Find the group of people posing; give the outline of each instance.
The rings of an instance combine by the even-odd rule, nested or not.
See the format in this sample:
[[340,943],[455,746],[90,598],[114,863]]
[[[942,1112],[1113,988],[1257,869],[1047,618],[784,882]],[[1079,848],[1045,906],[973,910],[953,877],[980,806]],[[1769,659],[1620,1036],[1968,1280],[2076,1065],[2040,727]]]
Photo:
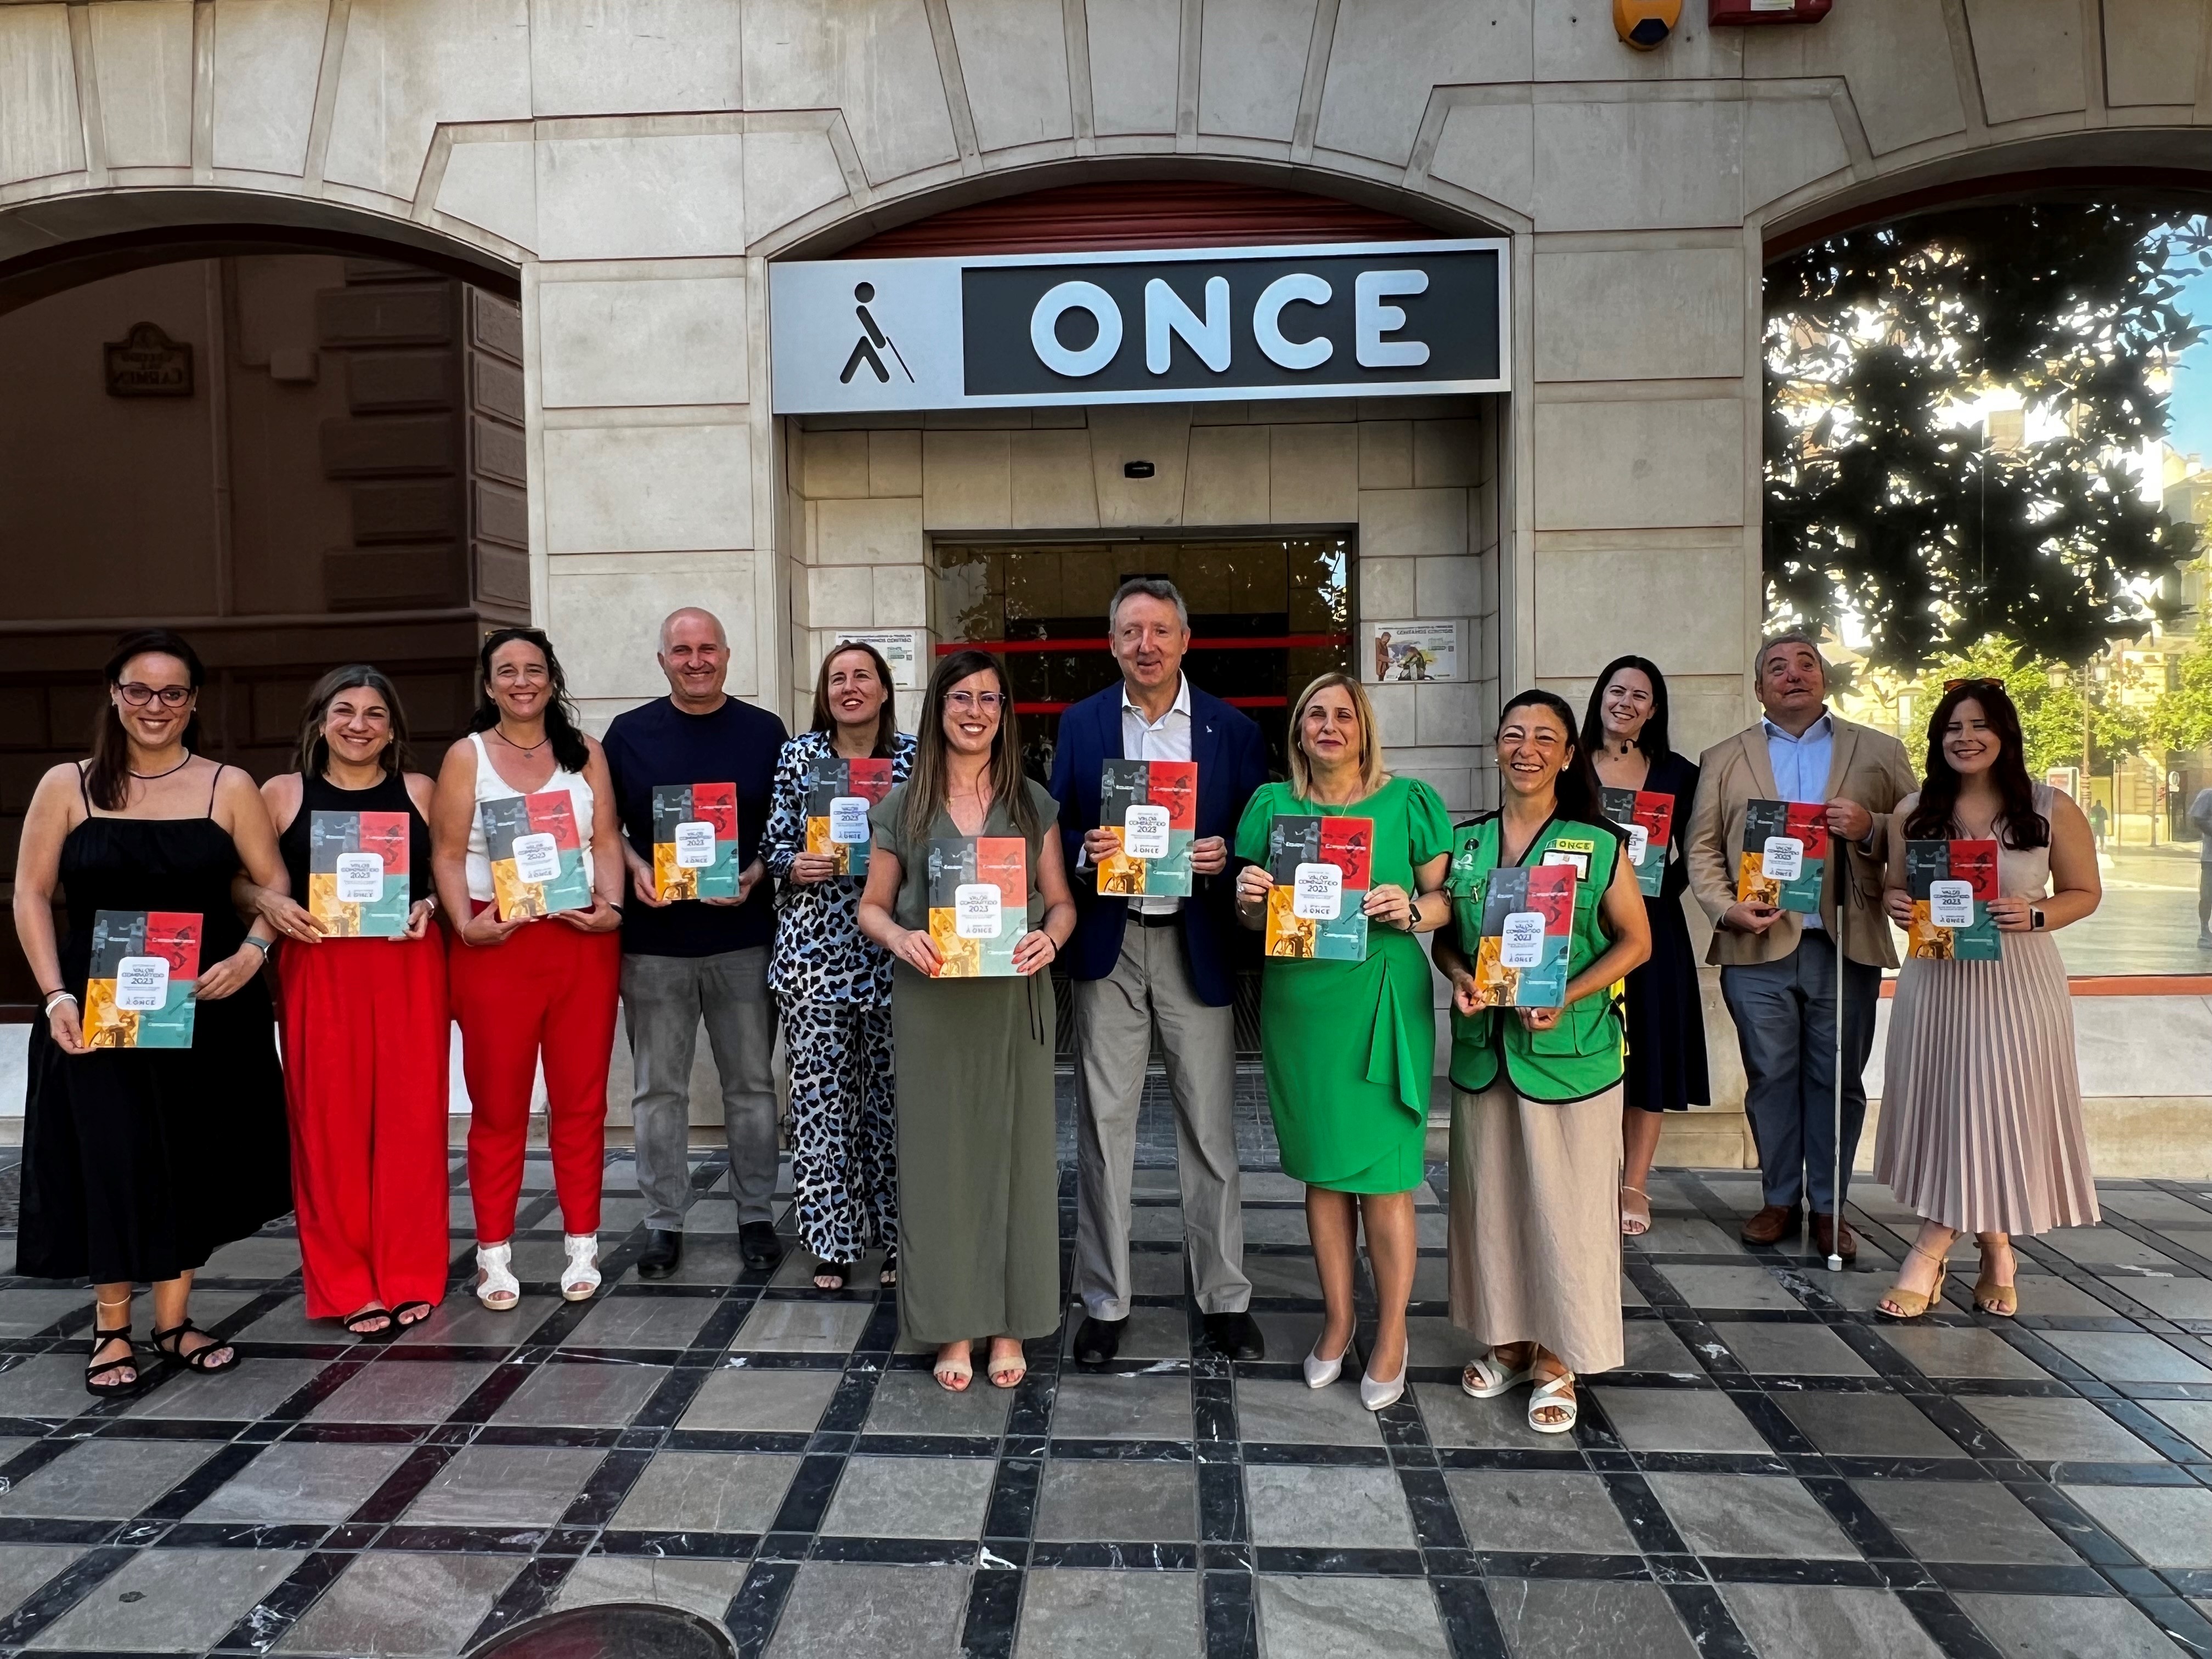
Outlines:
[[[447,1288],[449,1026],[459,1026],[479,1300],[498,1310],[520,1300],[513,1237],[536,1079],[542,1074],[568,1298],[595,1292],[609,1054],[619,1005],[630,1042],[645,1278],[672,1273],[683,1251],[693,1047],[703,1022],[718,1072],[744,1261],[772,1268],[779,1129],[771,1050],[779,1019],[787,1054],[796,1229],[823,1291],[845,1290],[871,1253],[942,1387],[1006,1386],[1061,1319],[1054,1093],[1054,961],[1073,984],[1077,1049],[1079,1364],[1111,1364],[1132,1307],[1130,1200],[1139,1100],[1156,1042],[1174,1103],[1189,1285],[1212,1346],[1239,1361],[1265,1357],[1245,1270],[1234,1107],[1234,975],[1270,908],[1269,832],[1279,817],[1356,818],[1371,830],[1358,958],[1264,957],[1261,1043],[1283,1170],[1301,1183],[1326,1317],[1304,1370],[1316,1389],[1336,1381],[1355,1342],[1354,1260],[1364,1230],[1378,1300],[1358,1394],[1376,1411],[1403,1394],[1440,974],[1450,1000],[1449,1310],[1486,1350],[1461,1381],[1478,1398],[1528,1384],[1530,1426],[1562,1433],[1576,1421],[1575,1376],[1621,1364],[1620,1243],[1650,1225],[1647,1182],[1663,1113],[1709,1099],[1698,972],[1681,895],[1705,911],[1742,1051],[1765,1194],[1745,1241],[1782,1244],[1810,1222],[1818,1250],[1856,1255],[1843,1212],[1892,918],[1907,921],[1906,840],[1985,837],[2002,845],[1997,960],[1908,961],[1897,989],[1875,1169],[1926,1221],[1882,1312],[1911,1318],[1937,1299],[1952,1239],[1978,1235],[1984,1310],[2015,1310],[2009,1235],[2094,1221],[2063,967],[2047,934],[2094,910],[2100,895],[2088,825],[2069,799],[2028,781],[2016,714],[1994,682],[1954,684],[1931,714],[1922,789],[1898,741],[1832,714],[1814,641],[1794,633],[1765,642],[1753,669],[1765,719],[1691,763],[1669,747],[1667,683],[1655,664],[1624,656],[1600,676],[1582,721],[1550,691],[1514,696],[1495,732],[1499,807],[1455,827],[1430,784],[1389,769],[1374,709],[1356,677],[1325,673],[1290,706],[1287,779],[1271,779],[1260,728],[1184,675],[1189,617],[1170,582],[1124,582],[1107,618],[1121,683],[1064,712],[1048,788],[1027,777],[1005,666],[979,649],[940,658],[914,735],[897,731],[890,668],[869,645],[841,643],[821,663],[807,732],[727,696],[725,631],[705,611],[676,611],[659,640],[670,695],[618,716],[600,742],[578,729],[550,641],[529,628],[495,630],[478,655],[479,704],[434,778],[412,769],[398,695],[372,666],[336,669],[309,696],[295,770],[261,785],[198,752],[200,660],[173,633],[142,633],[118,645],[93,754],[40,781],[22,836],[15,919],[46,1006],[31,1050],[18,1272],[92,1280],[97,1307],[87,1389],[128,1394],[147,1373],[130,1318],[135,1284],[152,1285],[154,1349],[169,1363],[217,1373],[238,1355],[190,1321],[191,1277],[216,1249],[296,1208],[308,1314],[379,1340],[428,1319]],[[85,1012],[97,912],[197,913],[203,933],[189,1048],[112,1048],[88,1041]],[[1506,866],[1576,866],[1562,1006],[1496,1007],[1475,960],[1485,887]],[[410,909],[403,938],[337,937],[307,901],[312,816],[346,811],[405,814]],[[1126,850],[1101,799],[1107,761],[1194,763],[1188,896],[1101,892],[1097,868]],[[940,975],[957,942],[930,914],[934,846],[955,836],[1020,841],[1024,872],[1008,975]],[[588,903],[501,920],[483,805],[559,790],[570,797]],[[1817,914],[1737,899],[1736,860],[1751,801],[1818,803],[1832,844]],[[735,892],[672,899],[655,872],[654,790],[709,784],[735,794]],[[1660,891],[1646,897],[1602,788],[1671,797]],[[864,760],[892,787],[831,844],[809,825],[819,779]]]

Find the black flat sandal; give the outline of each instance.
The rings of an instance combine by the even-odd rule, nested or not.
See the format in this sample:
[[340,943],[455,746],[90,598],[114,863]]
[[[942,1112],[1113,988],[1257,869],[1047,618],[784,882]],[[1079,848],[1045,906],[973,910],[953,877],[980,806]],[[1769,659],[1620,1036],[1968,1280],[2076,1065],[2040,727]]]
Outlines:
[[884,1288],[896,1288],[898,1279],[898,1259],[895,1251],[887,1255],[879,1273],[879,1285]]
[[[183,1346],[183,1337],[200,1328],[188,1317],[174,1327],[165,1329],[155,1328],[149,1334],[149,1340],[156,1351],[176,1364],[198,1373],[209,1374],[233,1370],[238,1362],[238,1356],[231,1344],[212,1340],[187,1352]],[[232,1355],[229,1359],[214,1359],[210,1357],[228,1352]]]
[[[824,1293],[842,1292],[848,1287],[854,1263],[819,1261],[813,1273],[811,1282],[814,1288]],[[825,1285],[821,1282],[824,1279],[834,1279],[834,1284]]]
[[[138,1358],[137,1345],[131,1341],[131,1325],[114,1329],[95,1329],[85,1376],[87,1393],[100,1399],[123,1398],[135,1395],[144,1386],[144,1373]],[[102,1346],[119,1338],[128,1345],[125,1356],[103,1362],[95,1358]],[[130,1379],[104,1378],[106,1374],[128,1368],[135,1373]]]
[[413,1300],[399,1303],[390,1311],[395,1333],[411,1329],[428,1318],[434,1310],[433,1304],[426,1301]]
[[[397,1335],[399,1328],[394,1311],[377,1305],[370,1305],[342,1321],[344,1328],[358,1340],[374,1343],[388,1341]],[[382,1321],[380,1324],[368,1324],[374,1321]]]

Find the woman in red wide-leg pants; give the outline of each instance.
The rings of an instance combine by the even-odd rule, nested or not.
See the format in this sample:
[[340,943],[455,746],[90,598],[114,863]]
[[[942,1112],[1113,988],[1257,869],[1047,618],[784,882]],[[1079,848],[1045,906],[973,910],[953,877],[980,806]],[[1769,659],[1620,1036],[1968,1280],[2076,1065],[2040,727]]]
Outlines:
[[449,1055],[447,974],[443,934],[435,929],[415,940],[328,939],[307,949],[286,949],[279,976],[280,1014],[294,1154],[294,1182],[308,1316],[343,1317],[367,1306],[434,1305],[443,1297],[450,1260],[446,1164]]
[[[332,671],[312,691],[302,719],[298,770],[270,779],[262,791],[285,863],[289,894],[248,886],[250,901],[281,938],[274,963],[307,1315],[342,1320],[353,1336],[381,1341],[427,1317],[443,1296],[449,1268],[447,1136],[450,1035],[444,931],[435,924],[428,812],[434,799],[431,779],[409,769],[405,722],[394,686],[373,665],[352,665]],[[358,859],[373,851],[383,858],[375,895],[341,893],[339,872],[352,860],[351,883],[364,880]],[[404,918],[404,937],[379,936]]]

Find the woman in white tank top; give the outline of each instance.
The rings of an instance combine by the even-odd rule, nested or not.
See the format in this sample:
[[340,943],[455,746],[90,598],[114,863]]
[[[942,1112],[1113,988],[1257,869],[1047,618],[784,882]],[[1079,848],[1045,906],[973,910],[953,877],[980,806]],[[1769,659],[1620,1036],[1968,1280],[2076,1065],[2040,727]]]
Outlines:
[[[468,736],[451,746],[442,767],[433,810],[434,860],[441,897],[454,926],[448,972],[471,1109],[467,1159],[477,1237],[477,1295],[487,1308],[514,1309],[521,1291],[512,1267],[512,1242],[536,1073],[542,1062],[548,1098],[548,1134],[565,1236],[561,1292],[571,1301],[590,1297],[601,1282],[597,1261],[607,1078],[618,993],[623,863],[611,781],[598,742],[578,730],[551,643],[538,629],[510,628],[492,632],[478,654],[480,702]],[[523,823],[503,830],[522,853],[520,830],[554,856],[554,888],[579,869],[587,906],[500,921],[484,805],[527,798]]]

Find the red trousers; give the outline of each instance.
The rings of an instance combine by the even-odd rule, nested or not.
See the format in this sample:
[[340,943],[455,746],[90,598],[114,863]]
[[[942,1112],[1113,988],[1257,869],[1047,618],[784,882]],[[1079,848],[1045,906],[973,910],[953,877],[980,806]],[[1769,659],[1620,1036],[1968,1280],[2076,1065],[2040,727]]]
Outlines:
[[421,939],[335,939],[279,947],[278,1001],[292,1147],[293,1182],[309,1317],[344,1317],[374,1303],[390,1308],[411,1300],[436,1304],[444,1294],[449,1262],[447,1146],[449,1036],[446,958],[441,931]]
[[468,1168],[478,1241],[495,1244],[512,1237],[525,1159],[532,1091],[541,1054],[549,1102],[548,1137],[565,1231],[577,1235],[596,1233],[599,1223],[608,1080],[619,989],[621,945],[617,933],[586,933],[550,916],[531,921],[499,945],[478,947],[454,941],[448,954],[453,1011],[461,1030],[464,1074],[471,1104]]

